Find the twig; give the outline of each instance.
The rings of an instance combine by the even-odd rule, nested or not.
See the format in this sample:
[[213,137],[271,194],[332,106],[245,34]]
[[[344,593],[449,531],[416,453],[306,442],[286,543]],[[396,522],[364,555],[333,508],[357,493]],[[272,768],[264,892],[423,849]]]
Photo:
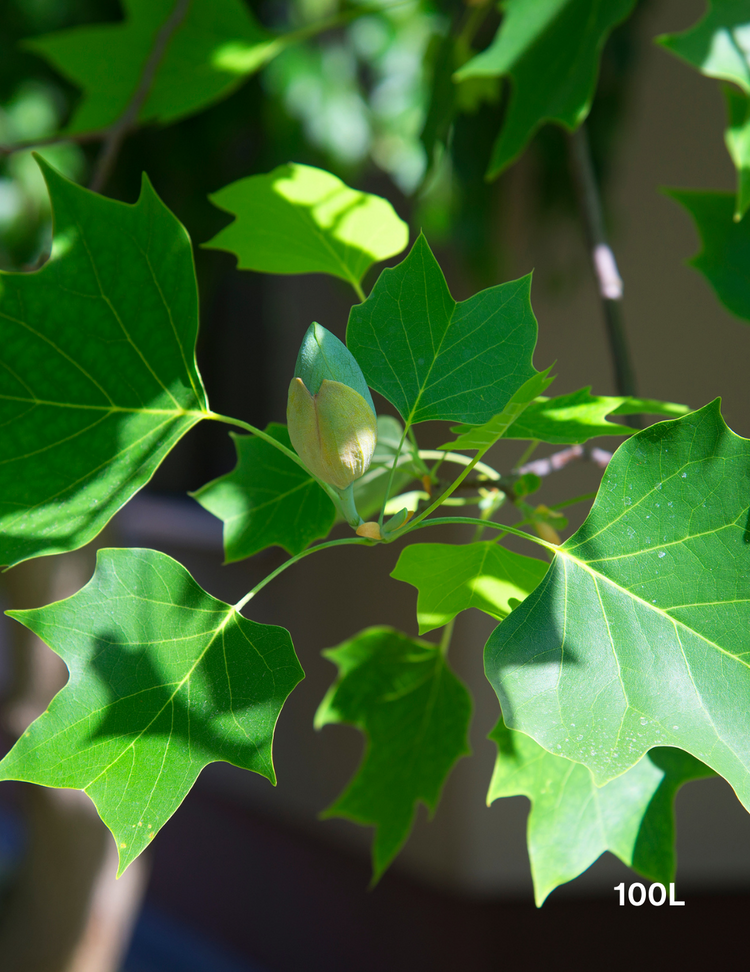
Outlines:
[[601,468],[606,468],[612,457],[611,453],[597,447],[589,448],[579,444],[560,451],[546,458],[532,461],[514,471],[520,475],[531,473],[543,477],[563,468],[571,462],[580,459],[592,461]]
[[101,130],[94,130],[86,132],[73,134],[58,133],[58,134],[20,141],[12,145],[6,145],[0,144],[0,157],[5,157],[14,153],[45,146],[66,143],[71,143],[81,144],[102,139],[105,133]]
[[100,192],[106,183],[119,153],[122,144],[129,131],[134,127],[141,109],[148,95],[156,73],[163,57],[168,43],[176,29],[180,26],[188,10],[190,0],[177,0],[173,11],[157,33],[153,47],[146,62],[138,85],[130,101],[122,114],[109,129],[95,166],[89,187],[93,191]]
[[[633,397],[637,394],[635,377],[622,315],[623,285],[614,256],[607,239],[604,223],[600,194],[593,168],[586,129],[582,124],[568,139],[570,166],[594,271],[602,304],[617,394],[622,396]],[[642,425],[638,416],[628,416],[628,424],[639,429]]]

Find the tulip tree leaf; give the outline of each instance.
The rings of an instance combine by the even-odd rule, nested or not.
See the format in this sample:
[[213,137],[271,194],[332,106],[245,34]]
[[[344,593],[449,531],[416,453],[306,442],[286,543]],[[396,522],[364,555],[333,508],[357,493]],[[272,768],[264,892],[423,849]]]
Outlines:
[[[327,536],[334,522],[335,510],[331,499],[307,472],[269,443],[253,436],[232,434],[237,453],[237,464],[233,471],[207,484],[191,495],[206,509],[224,522],[224,538],[225,558],[227,563],[244,559],[272,545],[279,545],[292,555],[298,554],[314,540]],[[285,426],[271,422],[265,431],[290,449],[291,443]]]
[[500,620],[508,615],[516,602],[520,602],[535,589],[544,576],[549,566],[547,562],[520,555],[504,548],[492,540],[467,544],[415,543],[404,548],[391,576],[416,587],[418,591],[417,614],[420,635],[447,624],[459,613],[470,608],[476,608]]
[[367,519],[380,510],[391,473],[391,468],[398,452],[398,464],[393,474],[391,485],[391,496],[395,497],[410,482],[426,473],[427,468],[418,457],[418,449],[406,438],[399,454],[403,430],[401,423],[392,416],[382,415],[377,417],[377,440],[370,467],[364,475],[354,482],[353,489],[356,507],[363,519]]
[[518,439],[534,439],[553,444],[580,444],[592,438],[605,435],[630,435],[634,431],[630,427],[607,421],[606,416],[610,415],[647,414],[677,417],[690,411],[687,406],[644,399],[601,396],[592,396],[588,387],[572,393],[552,398],[540,398],[533,402],[505,433],[505,438]]
[[198,323],[197,292],[190,242],[183,227],[163,205],[145,178],[138,203],[129,206],[100,196],[72,184],[40,160],[50,193],[56,223],[51,259],[36,273],[1,273],[0,278],[0,426],[4,427],[0,463],[0,563],[10,565],[34,556],[74,549],[88,542],[151,476],[168,451],[191,427],[209,414],[194,352]]
[[321,703],[314,721],[317,728],[333,723],[354,725],[367,735],[368,743],[364,758],[350,785],[323,815],[343,817],[376,828],[373,850],[373,880],[378,879],[406,841],[420,800],[434,813],[443,785],[456,760],[469,753],[467,736],[471,709],[469,692],[448,666],[439,647],[410,637],[391,628],[375,627],[363,631],[336,648],[323,652],[339,668],[338,678]]
[[750,96],[750,46],[747,39],[750,28],[750,0],[709,0],[708,11],[693,27],[681,33],[661,36],[658,40],[663,46],[707,76],[733,82]]
[[369,385],[393,403],[408,424],[435,419],[451,420],[480,425],[502,411],[516,391],[537,373],[531,363],[537,335],[537,326],[530,302],[530,276],[490,288],[461,303],[453,301],[442,272],[424,237],[420,235],[407,257],[397,266],[383,271],[365,302],[352,308],[347,331],[347,344],[362,368]]
[[183,800],[204,766],[219,759],[258,773],[275,783],[272,755],[273,730],[283,703],[303,675],[287,630],[243,618],[233,607],[206,594],[180,564],[161,552],[143,549],[101,549],[93,579],[74,596],[39,609],[8,612],[45,641],[65,662],[71,677],[44,714],[31,725],[0,765],[0,779],[22,780],[48,786],[84,789],[117,842],[121,872],[138,856]]
[[713,775],[710,769],[690,755],[674,748],[654,748],[625,774],[598,788],[586,766],[549,753],[526,735],[507,729],[501,720],[488,737],[497,742],[498,752],[487,800],[488,804],[500,798],[523,795],[531,800],[527,839],[536,903],[539,907],[553,889],[581,875],[604,851],[610,851],[647,879],[667,885],[675,878],[674,830],[674,799],[680,786],[689,781]]
[[503,7],[505,16],[491,45],[464,65],[456,74],[457,79],[508,76],[512,82],[512,90],[502,129],[493,149],[488,175],[496,176],[518,157],[536,130],[546,122],[555,122],[571,131],[575,130],[588,116],[596,85],[601,52],[607,38],[614,27],[630,15],[636,0],[507,0]]
[[[634,430],[628,426],[606,421],[608,415],[646,414],[678,417],[691,411],[687,406],[648,399],[599,396],[591,396],[590,386],[572,393],[551,398],[538,397],[516,416],[502,434],[504,438],[542,441],[554,444],[578,444],[602,435],[630,435]],[[477,428],[462,426],[453,427],[450,431],[460,434],[460,438],[442,447],[457,449],[485,448],[489,441],[488,432],[498,426],[499,415],[485,426]]]
[[725,143],[737,171],[737,192],[734,216],[735,221],[741,220],[750,206],[750,98],[728,85],[723,88],[729,116],[729,126],[725,133]]
[[735,199],[732,193],[669,189],[668,194],[685,208],[694,219],[703,247],[702,251],[689,261],[690,265],[703,274],[713,288],[720,302],[731,312],[745,321],[750,321],[750,221],[744,220],[738,222],[734,221]]
[[451,431],[460,434],[458,439],[442,445],[440,449],[473,450],[484,452],[512,429],[519,418],[528,407],[533,405],[537,396],[549,386],[554,379],[549,377],[550,368],[536,374],[526,381],[512,397],[501,413],[492,417],[489,421],[478,427],[464,425],[453,427]]
[[286,42],[261,28],[243,0],[190,0],[182,14],[176,9],[179,0],[122,0],[126,18],[121,22],[71,28],[28,40],[23,45],[46,59],[60,73],[83,90],[83,97],[65,131],[68,135],[105,129],[121,117],[137,91],[147,63],[163,26],[174,17],[178,21],[167,44],[137,118],[138,123],[169,123],[201,110],[223,98],[283,49]]
[[372,264],[400,253],[408,244],[408,226],[398,217],[390,203],[381,197],[351,189],[331,173],[306,165],[286,164],[267,174],[252,176],[234,182],[209,196],[214,205],[235,215],[235,220],[203,246],[230,251],[238,257],[238,268],[279,274],[328,273],[357,286]]
[[750,442],[727,429],[716,401],[685,417],[650,427],[621,444],[606,470],[595,502],[583,526],[557,550],[552,566],[539,586],[491,635],[485,650],[485,672],[499,696],[506,724],[530,735],[547,750],[588,766],[599,786],[630,769],[653,746],[671,746],[686,750],[726,778],[746,807],[750,807],[750,759],[747,746],[750,723],[747,629],[750,625],[750,544],[748,540],[750,505]]

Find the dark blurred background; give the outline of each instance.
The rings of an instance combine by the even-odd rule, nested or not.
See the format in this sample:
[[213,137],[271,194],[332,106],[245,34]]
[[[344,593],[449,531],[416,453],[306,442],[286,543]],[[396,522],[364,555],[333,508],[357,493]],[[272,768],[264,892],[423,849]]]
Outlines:
[[[400,551],[346,548],[300,564],[253,600],[253,618],[289,627],[307,676],[283,710],[275,745],[278,787],[221,763],[210,767],[153,845],[151,856],[115,885],[112,841],[91,810],[73,795],[3,782],[0,791],[0,970],[12,972],[271,972],[427,969],[546,968],[567,953],[578,968],[625,968],[664,957],[689,969],[714,956],[717,927],[724,943],[750,903],[750,819],[723,780],[689,784],[678,797],[678,894],[684,909],[619,908],[613,886],[636,878],[609,854],[576,881],[555,891],[540,912],[533,907],[524,833],[528,801],[519,797],[484,806],[494,750],[485,737],[497,717],[497,702],[482,674],[482,646],[493,624],[472,610],[458,619],[451,660],[476,695],[472,758],[458,763],[433,822],[420,810],[413,838],[375,890],[369,890],[368,833],[342,821],[316,819],[348,781],[363,751],[360,734],[338,726],[314,733],[311,718],[335,671],[319,654],[369,624],[386,623],[416,634],[414,591],[388,577]],[[284,420],[287,387],[302,334],[315,319],[343,338],[351,296],[343,282],[318,276],[276,277],[236,271],[234,256],[199,247],[229,221],[206,197],[233,180],[293,161],[328,167],[351,185],[387,196],[415,233],[423,227],[443,266],[455,299],[534,269],[532,299],[540,330],[536,366],[556,365],[555,395],[593,384],[594,394],[614,394],[612,369],[567,167],[565,136],[557,128],[542,129],[520,162],[491,185],[482,178],[503,111],[503,94],[488,87],[471,111],[456,118],[448,147],[429,160],[420,137],[428,115],[431,77],[442,39],[466,14],[455,0],[437,0],[366,17],[286,53],[216,106],[170,127],[141,129],[126,141],[105,192],[130,203],[137,198],[143,170],[193,239],[201,299],[199,362],[213,410],[259,424]],[[722,394],[725,418],[739,434],[750,435],[747,374],[750,330],[722,309],[704,281],[683,262],[699,248],[687,215],[658,191],[663,186],[733,190],[735,174],[723,144],[724,110],[718,87],[652,44],[655,35],[691,26],[704,10],[702,0],[641,0],[633,17],[614,32],[604,51],[600,85],[588,125],[613,243],[625,284],[624,310],[641,395],[699,406]],[[203,423],[182,441],[146,488],[96,542],[153,546],[177,557],[209,592],[229,602],[284,559],[280,549],[223,569],[220,524],[185,495],[234,466],[234,450],[226,430]],[[79,93],[18,42],[60,28],[120,19],[116,0],[0,0],[0,143],[44,137],[64,124]],[[46,190],[30,153],[17,153],[0,162],[0,268],[24,271],[43,261],[51,238]],[[4,617],[0,627],[0,657],[6,746],[45,705],[66,675],[46,648]],[[77,591],[94,569],[92,549],[17,567],[0,582],[3,606],[36,606]],[[265,25],[286,30],[337,10],[330,0],[272,0],[249,4]],[[547,479],[537,497],[545,504],[596,488],[601,471],[581,463]],[[86,185],[99,146],[63,144],[43,149],[46,157],[66,174]],[[476,40],[486,46],[498,21],[492,15]],[[518,454],[511,447],[496,460],[505,469]],[[427,447],[446,437],[425,429]],[[570,531],[587,511],[575,508]]]

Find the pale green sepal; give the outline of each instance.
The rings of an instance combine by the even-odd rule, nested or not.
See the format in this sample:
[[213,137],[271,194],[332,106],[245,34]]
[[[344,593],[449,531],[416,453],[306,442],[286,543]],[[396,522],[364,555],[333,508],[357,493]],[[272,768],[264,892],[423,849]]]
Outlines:
[[290,384],[287,411],[288,429],[292,445],[309,470],[320,480],[342,492],[366,472],[373,454],[377,438],[376,418],[369,405],[359,393],[344,383],[324,379],[317,394],[312,397],[301,379],[297,377]]
[[343,343],[334,335],[315,321],[310,326],[304,336],[300,348],[294,370],[294,377],[301,378],[311,395],[316,395],[324,379],[343,383],[358,392],[368,403],[374,414],[375,408],[370,392],[361,369],[355,358]]

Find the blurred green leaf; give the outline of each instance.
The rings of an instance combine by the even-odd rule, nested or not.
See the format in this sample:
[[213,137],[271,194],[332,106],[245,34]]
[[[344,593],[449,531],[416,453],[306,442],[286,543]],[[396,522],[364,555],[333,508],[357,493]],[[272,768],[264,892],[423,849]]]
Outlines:
[[688,262],[704,275],[713,288],[720,302],[731,312],[745,321],[750,321],[750,220],[735,221],[735,196],[730,193],[669,189],[667,194],[683,206],[693,218],[704,248]]
[[734,82],[748,95],[750,95],[750,49],[747,38],[750,27],[750,0],[709,0],[707,12],[692,28],[677,34],[666,34],[657,38],[657,42],[707,76]]
[[588,115],[595,90],[602,48],[612,29],[632,12],[636,0],[507,0],[503,6],[504,18],[491,45],[461,68],[456,75],[459,80],[481,76],[508,76],[512,82],[512,90],[502,129],[493,149],[487,176],[495,177],[518,157],[536,130],[547,122],[555,122],[571,131],[575,130]]
[[[201,110],[223,98],[283,49],[285,41],[263,29],[242,0],[189,0],[184,15],[169,40],[137,119],[141,124],[150,122],[169,123]],[[23,46],[45,58],[60,73],[83,90],[83,97],[65,131],[72,134],[105,129],[121,116],[136,93],[145,66],[162,27],[172,15],[179,0],[122,0],[126,18],[120,23],[75,27],[25,41]]]

